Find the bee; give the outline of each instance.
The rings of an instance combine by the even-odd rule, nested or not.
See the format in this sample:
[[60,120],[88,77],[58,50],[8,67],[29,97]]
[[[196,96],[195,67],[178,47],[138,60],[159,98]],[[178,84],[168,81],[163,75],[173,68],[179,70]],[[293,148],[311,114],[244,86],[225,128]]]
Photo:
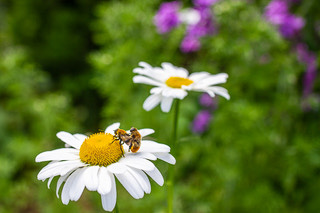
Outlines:
[[142,139],[141,135],[138,130],[134,127],[133,126],[130,130],[130,138],[131,138],[128,144],[127,142],[128,147],[129,145],[129,150],[130,150],[134,153],[138,151],[141,145],[141,137]]
[[[119,141],[121,151],[122,151],[121,146],[122,144],[126,143],[129,147],[128,152],[130,152],[130,151],[134,153],[138,151],[141,145],[141,135],[135,127],[132,127],[130,130],[130,134],[128,134],[125,130],[121,129],[116,129],[114,132],[114,140],[112,143],[117,140]],[[123,152],[122,153],[123,155]]]

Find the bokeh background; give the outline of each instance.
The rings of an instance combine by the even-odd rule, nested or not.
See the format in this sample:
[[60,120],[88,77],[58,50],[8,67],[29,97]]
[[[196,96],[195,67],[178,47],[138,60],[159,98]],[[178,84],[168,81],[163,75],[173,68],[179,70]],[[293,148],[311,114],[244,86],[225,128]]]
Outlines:
[[[113,122],[120,122],[123,128],[128,129],[132,126],[140,128],[153,128],[157,132],[152,136],[159,142],[170,144],[171,140],[173,113],[162,113],[159,107],[149,112],[142,110],[142,104],[149,93],[150,86],[132,84],[133,70],[141,60],[158,67],[165,61],[187,68],[190,72],[207,71],[213,74],[223,72],[230,74],[228,81],[225,85],[231,96],[230,102],[221,97],[214,100],[216,105],[207,128],[199,133],[195,133],[192,128],[193,119],[203,108],[199,102],[201,93],[190,93],[181,103],[178,134],[179,141],[176,153],[174,211],[182,212],[320,212],[320,181],[319,78],[315,78],[311,94],[304,95],[304,77],[308,67],[298,59],[295,44],[303,42],[319,62],[320,32],[320,3],[316,0],[291,1],[290,11],[305,20],[305,24],[297,37],[289,39],[282,36],[277,27],[267,21],[264,12],[270,0],[221,0],[212,6],[217,32],[201,39],[201,49],[192,53],[182,53],[179,47],[186,28],[180,27],[165,35],[158,34],[153,18],[162,1],[134,0],[111,1],[89,0],[0,0],[0,193],[0,212],[103,212],[99,194],[86,190],[78,202],[72,202],[66,206],[55,195],[55,178],[50,189],[36,178],[38,172],[47,163],[34,163],[35,156],[43,151],[61,148],[64,144],[54,135],[59,131],[90,134],[104,129]],[[152,181],[152,193],[139,200],[133,199],[121,185],[117,184],[118,195],[117,202],[121,212],[166,212],[166,186],[160,187]],[[166,178],[168,164],[159,161],[155,163]],[[192,1],[183,1],[183,7],[192,7]]]

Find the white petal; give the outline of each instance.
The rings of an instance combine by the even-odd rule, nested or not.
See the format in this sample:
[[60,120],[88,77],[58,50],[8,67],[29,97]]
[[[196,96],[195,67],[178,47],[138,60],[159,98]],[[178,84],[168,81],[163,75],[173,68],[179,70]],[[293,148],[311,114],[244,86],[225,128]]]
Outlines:
[[165,72],[171,74],[171,76],[187,78],[188,74],[188,71],[185,69],[181,67],[176,67],[172,65],[173,64],[166,62],[164,62],[161,64]]
[[134,156],[140,158],[142,158],[150,160],[157,160],[157,158],[154,154],[147,152],[139,152],[139,151],[136,153],[131,153],[133,152],[128,153],[125,155],[126,157],[129,156]]
[[67,205],[69,203],[70,199],[70,190],[73,183],[73,181],[77,176],[78,172],[76,171],[74,172],[70,175],[66,181],[66,183],[64,185],[61,195],[61,199],[63,204]]
[[142,137],[144,137],[148,135],[153,134],[155,131],[153,129],[147,128],[143,128],[145,129],[140,129],[138,130]]
[[97,190],[101,195],[106,194],[108,194],[111,190],[112,185],[110,175],[106,167],[100,167],[98,175],[99,181],[98,189]]
[[131,196],[135,198],[135,199],[139,199],[143,197],[144,193],[142,189],[134,177],[131,173],[127,171],[127,172],[120,174],[115,174],[120,183],[121,183]]
[[160,95],[151,95],[144,101],[143,106],[143,107],[146,111],[150,111],[151,110],[155,107],[160,103],[161,99],[162,96]]
[[168,153],[153,153],[158,159],[159,157],[159,159],[171,164],[175,164],[176,163],[176,159],[170,154]]
[[150,92],[152,94],[162,94],[162,91],[165,90],[163,89],[167,87],[155,87],[151,89]]
[[129,169],[128,171],[131,173],[139,184],[140,186],[143,190],[145,192],[149,194],[151,191],[151,186],[148,178],[144,172],[138,169]]
[[164,180],[159,170],[155,167],[155,169],[151,171],[145,171],[158,185],[162,186],[164,182]]
[[118,129],[120,127],[120,123],[118,122],[116,123],[115,123],[111,125],[106,128],[105,133],[108,133],[113,135],[114,134],[114,130]]
[[173,100],[173,98],[169,97],[163,97],[161,103],[161,110],[164,112],[169,112],[171,108]]
[[64,181],[68,178],[71,173],[72,172],[69,172],[65,175],[60,177],[57,182],[56,195],[59,199],[59,192],[58,194],[60,187]]
[[79,150],[72,148],[60,148],[62,149],[58,149],[50,151],[43,152],[38,155],[35,160],[37,162],[49,161],[56,160],[60,161],[61,160],[75,160],[80,158],[79,155]]
[[99,166],[88,166],[84,172],[83,177],[85,185],[89,191],[95,191],[97,190],[99,181],[98,180],[98,176]]
[[211,74],[207,72],[197,72],[190,74],[190,76],[188,78],[193,81],[196,82],[200,80],[204,79],[210,76]]
[[50,185],[54,177],[55,176],[53,176],[49,178],[47,185],[48,189],[50,189]]
[[150,65],[142,68],[136,68],[132,71],[135,73],[142,75],[148,76],[148,77],[153,79],[157,81],[163,82],[169,77],[162,69],[156,68],[152,68]]
[[83,175],[85,171],[88,167],[84,167],[86,168],[82,168],[75,171],[72,175],[76,175],[76,176],[73,180],[73,182],[70,189],[69,194],[70,200],[75,201],[77,201],[81,196],[85,187],[84,176],[85,175]]
[[230,99],[230,95],[229,95],[227,90],[225,88],[217,86],[213,86],[215,87],[209,87],[210,90],[215,93],[227,99],[228,100]]
[[109,173],[111,182],[111,190],[108,194],[102,195],[101,194],[102,205],[104,210],[108,211],[112,211],[114,209],[116,202],[117,195],[116,192],[116,187],[114,175],[113,175]]
[[120,162],[128,166],[139,169],[150,171],[154,169],[155,168],[154,164],[147,160],[142,158],[136,157],[132,155],[131,156],[127,156],[124,158],[120,159],[119,163]]
[[149,140],[142,140],[140,150],[139,148],[139,152],[170,152],[170,147],[167,145],[159,143]]
[[114,163],[108,166],[107,169],[110,172],[114,174],[118,174],[125,173],[127,170],[127,166],[124,164],[119,162],[115,162],[117,163]]
[[210,97],[214,98],[215,97],[215,93],[211,90],[205,89],[207,90],[198,90],[202,92],[203,91],[207,92],[210,96]]
[[58,132],[56,135],[59,139],[73,147],[77,149],[80,149],[82,142],[81,142],[71,134],[67,132],[61,131],[62,132]]
[[150,85],[156,86],[160,86],[164,85],[164,83],[160,82],[144,76],[136,75],[138,76],[134,76],[133,78],[133,82],[136,83],[140,83]]
[[79,160],[75,160],[73,161],[64,161],[51,163],[44,167],[39,173],[37,177],[39,180],[43,180],[52,176],[56,176],[58,175],[62,176],[75,169],[78,168],[85,166],[86,165]]
[[86,138],[87,138],[89,137],[83,134],[73,134],[73,136],[77,138],[81,143],[82,144]]
[[193,86],[196,88],[201,88],[217,84],[224,83],[227,81],[228,75],[225,73],[219,73],[221,74],[211,75],[211,76],[204,79],[200,81],[194,83],[197,84]]
[[[177,98],[181,100],[186,97],[188,93],[183,89],[177,88],[165,88],[167,89],[163,89],[162,95],[166,97],[170,97]],[[191,84],[190,86],[192,86]]]
[[138,63],[139,65],[140,66],[147,69],[151,69],[153,67],[151,65],[145,62],[142,61]]

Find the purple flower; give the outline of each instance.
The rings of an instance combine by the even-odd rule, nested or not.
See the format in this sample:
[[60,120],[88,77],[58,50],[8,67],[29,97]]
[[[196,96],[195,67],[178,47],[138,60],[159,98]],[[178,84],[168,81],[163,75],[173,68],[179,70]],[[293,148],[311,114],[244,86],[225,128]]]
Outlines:
[[317,71],[316,56],[314,53],[310,52],[305,44],[301,43],[296,46],[296,50],[299,61],[305,64],[306,66],[306,70],[303,82],[303,96],[305,97],[309,96],[312,92],[314,84],[314,79],[315,81]]
[[196,8],[200,14],[200,20],[197,24],[193,25],[190,25],[187,30],[187,36],[203,37],[204,36],[212,34],[215,32],[215,28],[213,19],[213,15],[210,9],[211,8],[207,8],[199,7],[201,8]]
[[179,15],[178,10],[179,12],[180,7],[180,3],[177,1],[172,1],[174,2],[170,2],[162,3],[157,13],[154,18],[154,22],[157,27],[159,33],[164,34],[162,33],[166,33],[170,31],[174,28],[176,27],[180,24]]
[[313,91],[314,81],[316,77],[317,72],[316,67],[315,65],[310,65],[309,67],[308,65],[306,72],[304,76],[303,87],[303,96],[305,97],[309,96],[312,92]]
[[297,34],[303,27],[305,23],[303,18],[292,15],[287,15],[283,21],[283,22],[280,26],[279,30],[282,35],[286,38],[291,38]]
[[180,47],[181,51],[185,53],[194,52],[200,49],[201,45],[199,39],[197,37],[193,36],[186,36],[181,43]]
[[308,50],[308,47],[303,43],[299,43],[298,45],[297,43],[296,50],[299,61],[305,64],[315,64],[316,60],[316,55]]
[[212,109],[214,108],[216,103],[215,102],[213,98],[207,93],[203,93],[200,97],[199,101],[200,105],[201,105],[208,108],[212,108]]
[[201,7],[209,7],[218,1],[219,0],[193,0],[194,5]]
[[265,9],[265,15],[267,20],[271,23],[277,25],[283,24],[285,20],[287,15],[289,14],[288,6],[286,2],[282,0],[274,0],[270,2]]
[[283,37],[287,38],[291,38],[295,36],[303,27],[305,23],[303,18],[295,16],[295,15],[289,13],[288,5],[286,1],[284,0],[274,0],[269,3],[265,10],[265,15],[267,20],[271,23],[275,25],[279,26],[279,30]]
[[190,52],[194,52],[200,49],[201,44],[200,43],[199,39],[204,36],[215,33],[215,28],[211,11],[209,8],[196,8],[200,15],[200,20],[196,23],[198,24],[190,25],[189,24],[186,35],[180,46],[182,52],[186,53]]
[[207,130],[212,116],[210,112],[211,111],[205,110],[201,110],[196,116],[193,122],[192,126],[192,130],[194,133],[198,133],[200,134],[206,131]]

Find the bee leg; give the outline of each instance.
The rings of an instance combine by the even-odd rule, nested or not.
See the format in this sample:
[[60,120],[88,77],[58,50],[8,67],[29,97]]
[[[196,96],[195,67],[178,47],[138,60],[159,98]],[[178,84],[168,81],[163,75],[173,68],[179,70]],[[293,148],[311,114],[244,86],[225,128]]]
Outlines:
[[125,157],[124,154],[123,150],[120,144],[120,149],[123,157]]
[[122,147],[122,145],[125,143],[121,140],[119,140],[119,146],[123,157],[125,157],[124,154]]
[[128,149],[128,151],[129,153],[133,144],[131,143]]
[[120,141],[118,138],[114,137],[113,136],[113,141],[109,144],[111,144],[115,141],[118,140]]

